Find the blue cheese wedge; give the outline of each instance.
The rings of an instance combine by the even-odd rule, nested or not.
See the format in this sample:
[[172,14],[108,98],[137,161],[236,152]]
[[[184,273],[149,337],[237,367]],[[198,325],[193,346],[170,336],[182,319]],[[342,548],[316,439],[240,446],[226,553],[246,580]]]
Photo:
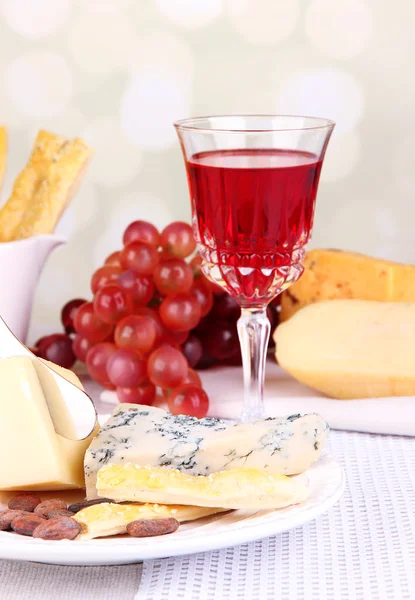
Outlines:
[[248,423],[234,425],[226,421],[214,418],[199,419],[182,415],[174,416],[159,408],[138,405],[120,404],[89,446],[85,456],[85,478],[88,498],[97,498],[96,484],[97,472],[106,464],[114,465],[127,463],[145,466],[173,469],[192,475],[206,475],[239,467],[248,467],[286,475],[292,475],[302,473],[319,458],[328,434],[328,425],[318,414],[294,415],[284,418],[269,418]]

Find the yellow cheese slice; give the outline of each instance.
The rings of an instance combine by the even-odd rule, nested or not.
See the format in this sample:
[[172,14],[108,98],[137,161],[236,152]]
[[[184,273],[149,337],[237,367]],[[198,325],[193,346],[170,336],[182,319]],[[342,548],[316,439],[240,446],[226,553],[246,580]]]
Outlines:
[[131,464],[107,465],[99,470],[97,478],[97,490],[99,496],[119,500],[146,502],[167,503],[213,507],[218,506],[229,509],[245,509],[249,510],[281,508],[301,502],[307,498],[309,492],[301,483],[284,475],[267,473],[258,469],[239,467],[205,476],[192,476],[182,472],[158,467],[148,467]]
[[415,395],[414,345],[415,335],[415,303],[392,303],[357,300],[334,300],[314,304],[304,308],[286,322],[278,326],[274,335],[277,360],[283,368],[301,382],[333,398],[346,399]]
[[111,536],[126,533],[126,528],[129,523],[136,520],[148,520],[160,518],[174,518],[180,522],[192,521],[198,519],[225,511],[219,508],[207,508],[192,506],[145,504],[137,504],[123,505],[111,503],[102,503],[85,508],[72,517],[82,526],[82,532],[77,536],[76,540],[87,540],[99,537]]
[[86,439],[78,441],[66,439],[56,434],[40,382],[31,357],[15,357],[0,360],[0,379],[2,386],[0,401],[1,406],[0,435],[4,449],[0,455],[0,490],[58,490],[84,487],[83,461],[85,452],[97,430]]

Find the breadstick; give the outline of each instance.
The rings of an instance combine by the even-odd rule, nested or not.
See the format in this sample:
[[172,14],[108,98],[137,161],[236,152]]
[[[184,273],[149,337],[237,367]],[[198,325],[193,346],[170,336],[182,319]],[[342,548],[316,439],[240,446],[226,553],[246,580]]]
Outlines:
[[[64,138],[42,130],[38,134],[30,157],[27,164],[15,181],[10,199],[6,203],[0,211],[0,241],[9,241],[15,239],[13,232],[22,220],[24,215],[31,204],[33,197],[41,182],[45,177],[52,160],[57,152],[64,142]],[[1,157],[1,140],[0,142],[0,159]]]
[[46,176],[40,183],[35,193],[29,208],[25,213],[21,221],[14,230],[12,234],[12,240],[27,238],[35,235],[52,233],[62,213],[76,192],[80,184],[87,165],[92,154],[91,149],[80,139],[65,141],[53,158],[47,170]]
[[7,156],[7,130],[5,126],[0,126],[0,193],[1,189],[5,172]]

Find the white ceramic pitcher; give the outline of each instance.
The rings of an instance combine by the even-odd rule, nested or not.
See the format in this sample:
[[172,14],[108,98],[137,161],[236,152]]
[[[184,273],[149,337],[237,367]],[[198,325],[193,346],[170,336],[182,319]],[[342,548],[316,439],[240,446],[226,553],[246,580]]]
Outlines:
[[12,242],[0,243],[0,315],[18,339],[25,343],[29,325],[32,306],[37,285],[41,272],[50,253],[58,246],[65,243],[65,239],[55,234],[39,235],[26,239]]

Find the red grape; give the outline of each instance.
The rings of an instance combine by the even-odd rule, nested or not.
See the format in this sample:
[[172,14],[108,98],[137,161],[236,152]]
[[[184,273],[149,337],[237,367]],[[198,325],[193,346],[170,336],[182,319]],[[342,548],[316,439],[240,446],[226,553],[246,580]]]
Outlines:
[[153,275],[155,284],[160,293],[164,295],[170,295],[178,293],[184,293],[189,291],[193,282],[193,272],[190,266],[182,259],[171,258],[170,260],[165,260],[161,262],[155,267]]
[[156,338],[156,326],[154,321],[151,317],[143,315],[130,315],[119,321],[115,329],[115,342],[118,347],[127,348],[132,348],[140,352],[145,353],[151,350],[154,345]]
[[168,345],[164,345],[152,352],[149,358],[147,366],[148,375],[153,384],[162,388],[173,388],[179,385],[184,380],[188,373],[188,365],[186,359],[180,351]]
[[74,325],[74,318],[77,310],[81,305],[86,303],[87,301],[83,299],[73,299],[65,304],[61,312],[61,321],[67,334],[71,334],[75,332]]
[[68,369],[72,367],[76,360],[76,357],[72,349],[72,340],[67,334],[53,334],[40,339],[36,344],[39,354],[42,358]]
[[115,324],[122,318],[133,312],[133,302],[131,296],[127,293],[125,289],[118,285],[114,284],[110,284],[104,286],[97,291],[94,301],[94,309],[99,318],[100,318],[107,323]]
[[225,360],[230,358],[236,353],[239,348],[239,342],[236,327],[223,322],[217,324],[215,328],[211,332],[207,334],[206,345],[208,352],[215,358],[219,360]]
[[146,360],[142,358],[134,350],[126,348],[121,348],[113,352],[107,361],[106,368],[109,380],[117,387],[135,387],[144,381],[147,377]]
[[112,325],[101,320],[96,314],[92,302],[87,302],[79,307],[74,318],[74,327],[77,333],[86,338],[92,343],[96,343],[101,341],[108,337],[112,332]]
[[115,283],[122,272],[122,268],[118,266],[109,265],[105,265],[97,270],[93,275],[91,281],[91,289],[94,295],[102,286],[112,283]]
[[207,369],[214,365],[216,363],[216,359],[208,352],[204,344],[202,342],[203,352],[202,356],[201,358],[195,367],[196,369],[201,370]]
[[[186,377],[180,385],[190,385],[200,387],[202,388],[202,384],[201,379],[195,370],[189,368],[188,373]],[[172,393],[174,388],[166,388],[162,390],[164,398],[168,399],[169,395]]]
[[201,358],[203,353],[203,349],[201,341],[197,337],[193,335],[189,335],[188,339],[185,342],[182,347],[183,353],[187,360],[190,367],[197,365]]
[[228,294],[224,294],[216,297],[214,305],[212,312],[212,316],[216,319],[231,322],[235,322],[239,319],[241,310],[237,302]]
[[154,346],[157,346],[168,336],[172,333],[168,331],[162,322],[158,312],[151,308],[147,307],[141,307],[134,312],[138,315],[143,315],[148,317],[154,322],[156,332],[156,336]]
[[73,340],[72,346],[74,354],[80,361],[85,363],[86,359],[86,355],[88,351],[94,344],[86,338],[78,334],[77,334]]
[[123,265],[121,265],[120,256],[121,252],[120,251],[116,251],[109,255],[105,260],[104,265],[108,265],[120,267]]
[[151,275],[159,261],[159,253],[155,247],[141,242],[132,242],[123,248],[120,256],[121,262],[124,269],[130,269],[139,275]]
[[185,343],[188,338],[189,334],[189,331],[175,332],[168,330],[167,329],[164,335],[164,338],[167,343],[174,346],[180,346]]
[[123,244],[126,245],[134,241],[139,241],[157,248],[160,244],[160,234],[156,227],[147,221],[138,220],[131,223],[124,232],[123,239]]
[[168,397],[168,408],[173,415],[178,415],[183,414],[193,416],[200,419],[207,415],[209,407],[209,400],[205,391],[198,386],[188,385],[182,385],[173,390],[172,392]]
[[190,293],[195,297],[199,304],[201,309],[201,316],[204,317],[209,313],[212,308],[213,304],[213,293],[205,285],[200,279],[195,280],[191,289]]
[[115,386],[110,381],[106,369],[108,360],[117,350],[114,344],[106,342],[101,342],[89,349],[86,356],[86,363],[90,376],[102,385],[111,389]]
[[179,294],[166,297],[160,306],[159,310],[161,319],[166,326],[173,331],[187,331],[193,329],[199,322],[201,315],[201,308],[195,297],[190,294]]
[[177,221],[164,228],[161,235],[161,244],[164,250],[174,257],[184,258],[193,253],[196,247],[196,243],[191,226],[186,223]]
[[202,382],[200,377],[196,371],[189,367],[188,374],[184,380],[183,379],[182,385],[186,384],[195,386],[202,387]]
[[117,388],[117,395],[120,403],[132,403],[146,405],[151,405],[154,403],[156,391],[156,386],[148,380],[146,380],[137,387],[127,387],[123,388],[121,387]]
[[121,273],[116,282],[127,291],[132,298],[133,302],[135,308],[146,305],[152,299],[154,292],[154,285],[150,276],[138,276],[133,270],[128,270]]

